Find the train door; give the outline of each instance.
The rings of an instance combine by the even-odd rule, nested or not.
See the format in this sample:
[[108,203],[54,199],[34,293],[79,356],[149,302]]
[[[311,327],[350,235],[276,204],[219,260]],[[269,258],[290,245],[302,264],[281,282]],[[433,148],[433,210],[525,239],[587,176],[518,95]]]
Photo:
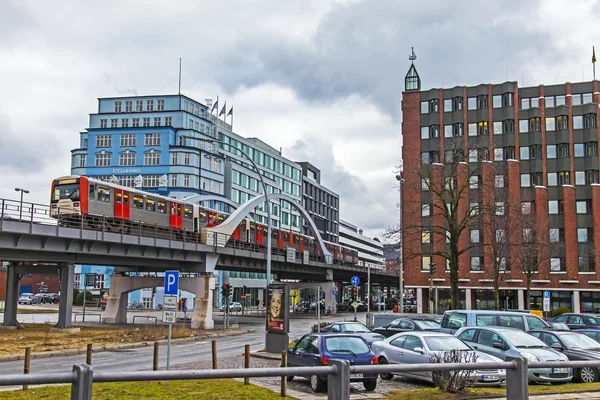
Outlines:
[[120,219],[130,220],[130,206],[129,202],[130,194],[128,191],[120,189],[114,189],[115,197],[114,195],[115,200],[114,205],[114,214],[115,218]]
[[242,221],[239,226],[235,229],[232,235],[232,237],[235,241],[239,241],[240,239],[241,233],[241,229],[242,225],[245,226],[245,221]]
[[284,235],[282,230],[278,230],[277,233],[278,247],[279,249],[283,249],[284,247]]
[[256,224],[255,227],[256,238],[255,243],[262,246],[263,244],[263,227],[260,225]]
[[299,247],[299,251],[302,253],[304,253],[304,237],[301,236],[299,239],[300,243]]
[[171,227],[177,229],[181,229],[183,228],[182,217],[182,205],[178,203],[174,202],[170,202],[171,206],[170,208],[171,212],[170,217],[170,221]]
[[292,248],[296,249],[295,242],[295,236],[294,232],[289,231],[289,246]]

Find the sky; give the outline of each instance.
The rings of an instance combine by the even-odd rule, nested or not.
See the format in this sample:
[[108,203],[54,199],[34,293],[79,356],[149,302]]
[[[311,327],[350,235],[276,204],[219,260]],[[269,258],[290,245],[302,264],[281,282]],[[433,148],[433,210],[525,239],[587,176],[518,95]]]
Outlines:
[[47,205],[52,178],[70,174],[70,150],[79,146],[79,133],[88,127],[89,114],[97,111],[97,97],[177,93],[179,57],[182,61],[182,93],[197,100],[213,98],[234,106],[234,132],[246,137],[256,137],[283,151],[284,156],[296,161],[308,160],[322,170],[322,183],[340,195],[340,217],[363,228],[366,235],[377,237],[398,220],[398,195],[394,171],[401,159],[401,96],[413,46],[423,89],[515,81],[524,86],[592,80],[591,47],[600,43],[596,25],[600,12],[597,0],[496,1],[300,0],[176,1],[104,1],[100,2],[3,0],[0,4],[0,172],[0,198],[17,199],[16,187],[29,189],[26,200]]

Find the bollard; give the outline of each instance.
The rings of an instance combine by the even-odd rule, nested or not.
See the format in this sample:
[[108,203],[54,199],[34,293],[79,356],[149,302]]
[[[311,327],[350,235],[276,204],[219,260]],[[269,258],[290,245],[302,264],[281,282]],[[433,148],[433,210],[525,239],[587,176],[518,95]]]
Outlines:
[[153,371],[158,371],[159,359],[159,342],[154,342],[154,346],[153,365]]
[[526,359],[519,355],[514,356],[510,355],[506,357],[506,361],[512,362],[516,365],[514,369],[506,368],[506,390],[507,398],[511,399],[528,400],[528,363]]
[[[29,374],[30,372],[30,363],[31,353],[31,349],[30,347],[26,347],[25,351],[24,368],[24,374]],[[23,390],[27,390],[28,389],[28,385],[26,384],[23,385]]]
[[211,343],[212,347],[212,367],[213,369],[217,369],[217,350],[216,341],[214,340],[213,339]]
[[[250,368],[250,345],[245,345],[244,360],[244,368]],[[247,385],[250,383],[249,377],[245,377],[244,380],[244,384]]]
[[328,399],[333,400],[350,400],[350,366],[349,361],[333,359],[328,361],[330,366],[335,366],[337,370],[335,375],[329,375],[327,387],[328,393]]
[[92,363],[92,344],[90,343],[91,344],[87,344],[86,359],[86,363],[87,365],[91,365]]
[[[283,376],[281,378],[281,397],[286,397],[287,383],[287,378],[289,377]],[[283,350],[281,353],[281,367],[283,368],[287,368],[287,351]]]

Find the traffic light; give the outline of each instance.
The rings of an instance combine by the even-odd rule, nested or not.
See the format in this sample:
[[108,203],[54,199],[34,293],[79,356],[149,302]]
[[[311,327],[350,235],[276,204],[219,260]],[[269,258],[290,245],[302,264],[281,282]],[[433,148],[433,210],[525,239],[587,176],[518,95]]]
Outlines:
[[356,299],[357,297],[357,289],[355,285],[352,289],[353,298]]
[[222,289],[222,293],[223,297],[228,298],[231,296],[231,286],[228,284],[223,284]]

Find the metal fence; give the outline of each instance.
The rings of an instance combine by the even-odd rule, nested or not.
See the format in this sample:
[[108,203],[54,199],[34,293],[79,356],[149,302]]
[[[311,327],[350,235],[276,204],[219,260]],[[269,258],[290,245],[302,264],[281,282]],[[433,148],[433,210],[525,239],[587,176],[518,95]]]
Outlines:
[[528,363],[526,359],[519,357],[509,357],[503,362],[485,362],[469,364],[456,363],[438,364],[397,364],[354,366],[344,360],[329,360],[329,366],[272,368],[168,371],[106,372],[94,372],[90,365],[74,365],[72,373],[57,373],[22,375],[8,375],[0,376],[0,386],[46,384],[71,384],[71,400],[92,400],[92,384],[100,382],[132,382],[168,380],[185,380],[239,378],[277,377],[314,375],[327,376],[328,400],[350,400],[350,374],[371,374],[431,371],[498,369],[506,369],[506,397],[512,400],[528,399],[528,368],[567,368],[600,367],[600,361],[571,361],[537,362]]

